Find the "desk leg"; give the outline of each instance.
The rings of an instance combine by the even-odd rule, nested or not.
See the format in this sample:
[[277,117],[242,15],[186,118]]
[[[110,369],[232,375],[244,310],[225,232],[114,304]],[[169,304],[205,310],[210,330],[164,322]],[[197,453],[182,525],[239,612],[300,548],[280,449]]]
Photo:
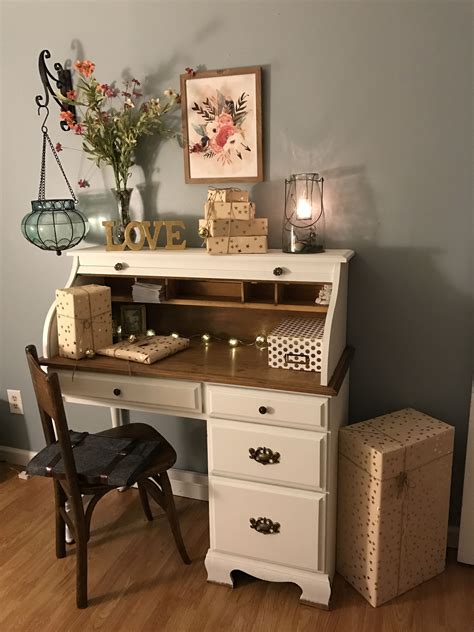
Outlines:
[[130,416],[129,411],[125,409],[115,408],[110,408],[112,427],[118,427],[130,423]]

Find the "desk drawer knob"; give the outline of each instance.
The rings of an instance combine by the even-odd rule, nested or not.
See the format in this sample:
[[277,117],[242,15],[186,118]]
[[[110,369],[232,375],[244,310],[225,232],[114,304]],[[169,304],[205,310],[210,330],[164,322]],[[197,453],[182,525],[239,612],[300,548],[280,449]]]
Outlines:
[[259,517],[258,519],[250,518],[250,528],[255,530],[260,533],[265,534],[276,534],[280,532],[280,523],[271,521],[273,520],[264,517]]
[[265,406],[260,406],[258,410],[259,410],[259,413],[263,415],[268,413],[268,408]]
[[122,389],[117,388],[113,389],[113,394],[116,396],[120,396],[122,394],[121,390]]
[[258,447],[257,449],[251,448],[249,450],[249,458],[254,460],[259,463],[263,465],[270,464],[278,464],[280,457],[280,453],[274,452],[270,449],[265,447]]
[[114,265],[114,269],[118,271],[119,271],[123,270],[124,266],[123,263],[119,262],[118,262]]
[[273,271],[274,276],[281,276],[283,273],[283,268],[281,267],[275,267]]

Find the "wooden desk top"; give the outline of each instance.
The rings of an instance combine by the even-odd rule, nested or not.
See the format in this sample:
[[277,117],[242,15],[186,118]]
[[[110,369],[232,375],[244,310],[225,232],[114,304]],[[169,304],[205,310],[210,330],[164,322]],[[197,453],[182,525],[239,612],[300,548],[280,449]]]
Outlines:
[[143,364],[102,356],[97,356],[91,359],[74,360],[55,356],[51,358],[41,358],[41,364],[52,369],[63,370],[91,371],[101,373],[185,380],[288,391],[318,395],[336,396],[347,372],[354,350],[348,346],[344,351],[328,386],[320,386],[320,373],[272,368],[267,364],[267,352],[258,350],[254,347],[244,346],[233,349],[223,342],[212,342],[206,347],[199,341],[191,341],[190,348],[150,365]]

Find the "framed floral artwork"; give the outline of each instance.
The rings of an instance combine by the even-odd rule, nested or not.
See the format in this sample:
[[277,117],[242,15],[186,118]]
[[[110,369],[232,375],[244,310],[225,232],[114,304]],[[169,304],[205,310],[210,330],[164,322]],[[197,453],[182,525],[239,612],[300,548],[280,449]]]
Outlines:
[[199,72],[181,75],[181,92],[183,127],[185,179],[187,183],[233,182],[258,182],[263,180],[261,107],[261,67],[246,67],[204,72]]

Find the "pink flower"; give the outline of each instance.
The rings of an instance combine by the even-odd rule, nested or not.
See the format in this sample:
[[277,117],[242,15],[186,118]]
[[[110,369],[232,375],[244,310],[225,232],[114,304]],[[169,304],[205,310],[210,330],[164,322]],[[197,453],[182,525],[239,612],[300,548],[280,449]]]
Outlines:
[[200,143],[196,143],[190,147],[190,153],[202,153],[203,149],[202,145]]
[[78,182],[79,187],[82,188],[86,188],[90,187],[90,183],[85,179],[80,179]]
[[134,90],[132,94],[136,98],[143,96],[142,93],[138,92]]
[[61,111],[60,114],[60,118],[67,123],[67,124],[69,128],[70,129],[74,128],[75,124],[75,121],[72,112],[68,111]]
[[226,144],[228,137],[235,133],[235,128],[233,124],[225,124],[219,128],[217,133],[214,139],[215,144],[222,148]]
[[77,92],[74,90],[70,90],[66,92],[66,97],[71,100],[76,100],[77,96]]
[[137,79],[133,78],[132,81],[132,82],[135,86],[139,86],[141,85],[139,81]]
[[126,91],[122,91],[121,93],[125,98],[129,98],[133,95],[130,92]]
[[232,116],[226,113],[224,113],[219,115],[217,119],[220,126],[221,125],[232,125],[234,124]]
[[83,125],[79,124],[76,124],[74,127],[74,131],[76,135],[82,135],[84,130]]
[[83,76],[89,79],[93,73],[95,69],[95,65],[92,61],[88,60],[81,61],[76,61],[75,66],[76,70]]
[[57,144],[56,142],[55,148],[56,152],[61,152],[63,150],[62,145],[62,144],[58,142]]
[[193,68],[189,67],[186,67],[185,70],[187,73],[189,75],[193,77],[195,76],[196,72]]

